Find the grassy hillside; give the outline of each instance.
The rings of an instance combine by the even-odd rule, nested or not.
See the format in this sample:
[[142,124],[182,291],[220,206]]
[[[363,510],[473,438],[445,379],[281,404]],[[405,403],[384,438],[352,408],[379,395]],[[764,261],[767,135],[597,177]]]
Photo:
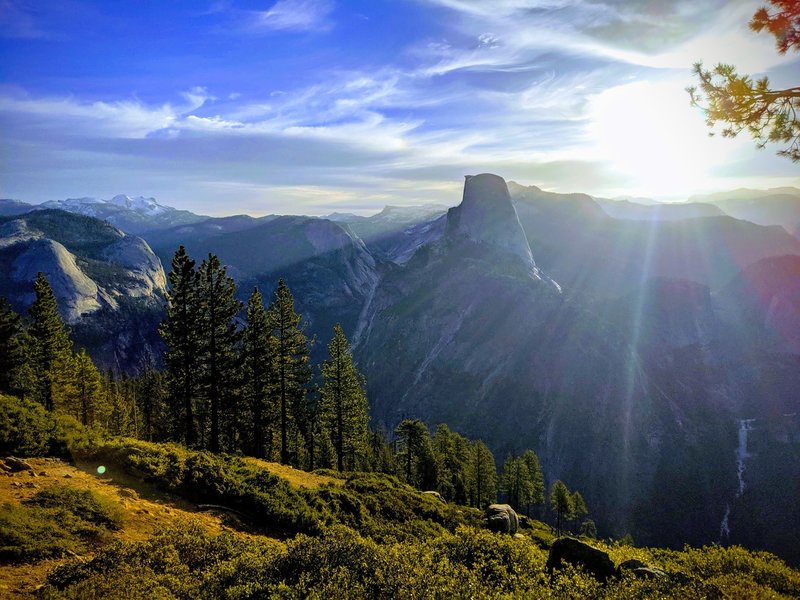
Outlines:
[[43,598],[520,598],[524,597],[657,598],[787,598],[800,596],[800,574],[772,555],[716,546],[678,551],[642,548],[592,540],[616,565],[634,558],[652,567],[654,577],[639,579],[628,571],[604,584],[575,566],[548,572],[545,567],[553,537],[548,526],[534,521],[514,537],[488,532],[477,510],[442,503],[386,475],[358,473],[308,473],[262,461],[190,451],[178,446],[102,436],[15,399],[0,396],[0,453],[40,457],[26,459],[32,469],[0,477],[0,585],[0,596],[25,597],[36,592]]

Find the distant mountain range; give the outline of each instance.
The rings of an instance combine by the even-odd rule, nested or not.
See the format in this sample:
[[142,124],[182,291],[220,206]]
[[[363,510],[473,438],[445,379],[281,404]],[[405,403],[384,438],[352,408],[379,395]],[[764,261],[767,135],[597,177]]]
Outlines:
[[[737,191],[673,205],[599,199],[583,194],[555,194],[485,174],[467,178],[459,206],[389,207],[370,217],[336,213],[325,218],[288,216],[210,218],[163,207],[150,199],[119,197],[109,202],[61,201],[58,211],[0,200],[0,214],[34,211],[0,219],[0,290],[22,311],[30,300],[29,282],[38,268],[57,281],[63,311],[101,364],[130,370],[157,350],[157,324],[164,290],[159,262],[167,264],[180,243],[198,260],[215,252],[237,280],[242,299],[257,285],[268,298],[280,276],[288,281],[321,358],[333,324],[340,321],[352,339],[360,370],[366,375],[373,416],[390,430],[404,417],[419,417],[488,442],[498,458],[530,446],[540,455],[549,481],[559,478],[584,492],[602,529],[620,535],[630,531],[638,542],[678,545],[720,541],[720,524],[726,513],[731,534],[721,541],[768,548],[800,562],[794,536],[800,525],[800,465],[800,369],[800,229],[800,190]],[[736,455],[743,419],[748,419],[749,451],[742,477]],[[124,216],[146,243],[96,219],[121,223]],[[126,244],[139,249],[131,253],[112,250]]]
[[140,368],[144,362],[156,360],[160,342],[155,329],[162,317],[166,278],[161,262],[143,239],[127,234],[105,222],[94,218],[53,209],[40,209],[16,216],[0,216],[0,291],[20,312],[24,312],[34,299],[32,283],[38,272],[43,272],[50,282],[64,317],[71,327],[77,344],[90,348],[98,364],[104,368],[120,371]]
[[209,218],[187,211],[161,205],[154,198],[136,197],[118,195],[109,200],[104,200],[87,197],[48,201],[41,204],[31,204],[14,200],[0,200],[0,215],[12,215],[33,210],[56,209],[104,220],[126,232],[135,234],[203,221]]

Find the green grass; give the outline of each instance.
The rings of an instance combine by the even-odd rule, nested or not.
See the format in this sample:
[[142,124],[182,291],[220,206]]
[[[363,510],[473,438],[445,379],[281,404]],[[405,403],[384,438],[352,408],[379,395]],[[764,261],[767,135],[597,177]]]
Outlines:
[[110,532],[119,528],[121,524],[121,509],[89,491],[67,486],[56,486],[39,492],[22,505],[5,504],[0,507],[0,560],[12,562],[28,562],[49,558],[56,558],[72,554],[81,554],[108,541]]

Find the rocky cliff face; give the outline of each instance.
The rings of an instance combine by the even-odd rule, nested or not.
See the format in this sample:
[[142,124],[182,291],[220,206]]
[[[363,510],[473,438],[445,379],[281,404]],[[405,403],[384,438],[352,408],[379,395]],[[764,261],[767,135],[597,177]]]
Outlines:
[[142,239],[128,235],[106,223],[87,217],[56,210],[41,210],[21,216],[0,218],[0,262],[4,267],[0,280],[0,288],[17,310],[23,313],[34,299],[32,283],[39,271],[46,275],[58,300],[63,317],[72,327],[78,340],[89,348],[98,364],[107,368],[125,369],[135,365],[157,342],[154,336],[156,323],[160,320],[163,297],[166,290],[166,277],[160,261]]
[[[765,375],[753,374],[752,364],[791,364],[759,350],[733,333],[737,326],[708,287],[741,264],[794,244],[784,233],[727,218],[659,224],[654,235],[649,223],[618,223],[586,195],[561,196],[514,185],[516,212],[501,178],[484,175],[466,180],[463,204],[449,211],[443,238],[421,246],[408,262],[384,275],[365,314],[355,355],[367,378],[374,417],[391,429],[403,417],[420,417],[431,423],[445,422],[458,431],[487,441],[499,457],[531,446],[539,453],[550,481],[559,477],[585,492],[599,521],[616,533],[632,532],[644,541],[704,543],[715,539],[724,507],[717,502],[735,486],[735,424],[744,407],[763,402]],[[660,507],[668,490],[692,489],[697,502]],[[550,282],[546,263],[568,278]],[[725,239],[715,250],[702,245]]]
[[464,240],[485,246],[488,250],[517,258],[525,269],[532,273],[536,272],[535,263],[527,240],[513,205],[506,183],[501,177],[491,174],[483,174],[475,176],[466,176],[462,201],[460,205],[448,210],[445,234],[452,242]]

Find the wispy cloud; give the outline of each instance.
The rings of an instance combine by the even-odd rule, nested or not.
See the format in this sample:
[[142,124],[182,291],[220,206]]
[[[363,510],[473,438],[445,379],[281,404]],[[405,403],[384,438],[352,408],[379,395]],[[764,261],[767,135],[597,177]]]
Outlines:
[[[770,154],[757,155],[750,140],[708,140],[702,117],[691,110],[684,87],[691,82],[690,65],[696,59],[723,60],[723,50],[747,69],[768,68],[779,60],[770,43],[745,30],[749,8],[739,0],[661,2],[657,0],[422,0],[406,5],[422,11],[430,28],[422,35],[411,27],[398,37],[375,35],[391,11],[383,6],[370,13],[369,23],[353,19],[352,28],[331,28],[334,7],[345,21],[349,5],[330,1],[278,0],[261,11],[246,11],[234,1],[219,2],[197,19],[214,32],[229,30],[304,32],[331,31],[325,36],[288,36],[281,45],[267,36],[247,35],[235,40],[253,62],[219,61],[212,55],[202,69],[172,67],[146,91],[141,79],[85,91],[76,83],[72,96],[55,87],[0,87],[0,194],[32,200],[71,195],[107,195],[124,189],[204,212],[320,212],[406,202],[457,201],[462,175],[487,171],[557,191],[664,196],[701,191],[689,186],[730,187],[754,184]],[[789,163],[769,171],[774,178],[793,177]],[[233,38],[216,34],[213,42],[224,48]],[[234,199],[238,208],[220,205],[219,198]],[[373,52],[361,47],[370,40]]]
[[333,0],[278,0],[266,11],[254,11],[250,13],[249,27],[253,30],[262,31],[324,31],[331,27],[330,15],[334,8]]

